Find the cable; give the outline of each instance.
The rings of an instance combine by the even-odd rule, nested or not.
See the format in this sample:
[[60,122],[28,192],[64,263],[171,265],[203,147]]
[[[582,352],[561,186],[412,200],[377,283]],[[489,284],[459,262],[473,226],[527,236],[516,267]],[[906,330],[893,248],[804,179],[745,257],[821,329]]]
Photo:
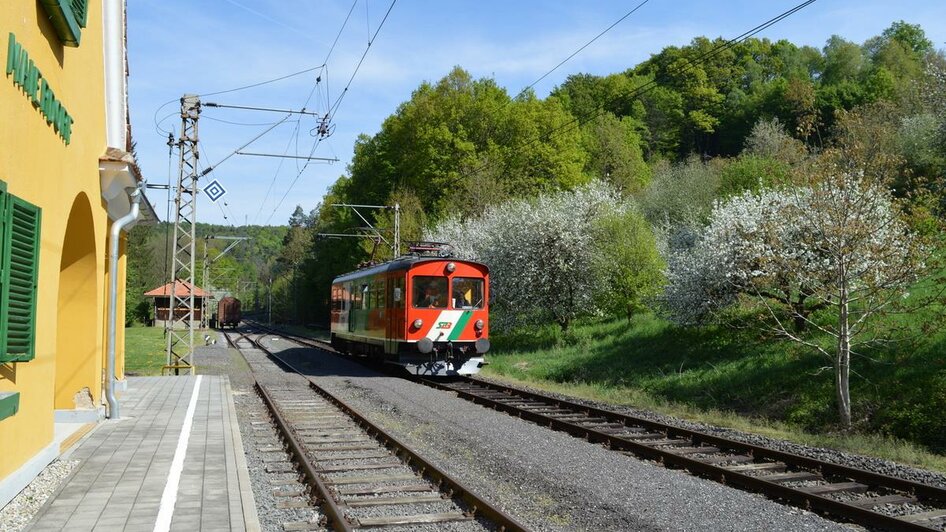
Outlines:
[[202,172],[200,176],[206,175],[216,169],[221,164],[251,144],[289,119],[293,114],[289,113],[281,120],[275,123],[253,138],[234,150],[215,164],[211,165]]
[[[673,72],[674,75],[682,74],[697,66],[702,62],[726,50],[781,21],[818,0],[807,0],[792,8],[747,31],[740,35],[721,44],[693,59],[687,61],[685,65],[677,71]],[[587,119],[594,119],[602,114],[607,106],[620,101],[643,94],[656,87],[658,83],[657,75],[654,79],[632,90],[628,93],[618,95],[599,106],[595,110]],[[587,120],[582,121],[582,117],[577,117],[552,130],[550,137],[560,130],[576,122],[587,123]]]
[[337,43],[344,29],[347,25],[349,19],[355,8],[357,4],[358,0],[354,0],[345,20],[342,25],[338,33],[323,62],[325,67],[327,66],[329,58],[334,50]]
[[[201,117],[213,121],[232,125],[245,126],[268,126],[280,123],[280,122],[253,123],[235,122],[212,117],[205,115]],[[296,121],[291,122],[298,122],[298,120],[294,120]]]
[[[778,15],[690,60],[681,68],[672,74],[677,75],[684,73],[699,65],[704,61],[726,50],[781,21],[814,3],[818,0],[807,0]],[[654,79],[624,94],[620,94],[600,105],[588,115],[581,117],[575,117],[561,125],[552,129],[543,139],[536,138],[523,146],[525,147],[532,146],[541,140],[547,142],[557,134],[574,125],[580,126],[606,112],[606,108],[616,102],[640,96],[657,87],[659,76],[655,75]],[[469,171],[467,175],[478,172],[490,166],[493,163],[489,161]]]
[[[267,202],[276,180],[286,159],[280,159],[279,163],[264,197],[254,218],[254,225],[259,217],[266,202]],[[286,155],[293,143],[294,138],[297,142],[298,135],[290,138],[283,155]],[[295,143],[298,147],[298,142]]]
[[234,0],[225,0],[229,3],[238,7],[263,19],[275,24],[282,26],[307,38],[312,38],[312,34],[304,32],[298,28],[272,18],[264,14],[238,2]]
[[[344,97],[351,85],[371,47],[389,16],[397,0],[392,0],[385,14],[371,38],[345,87],[334,104],[329,110],[328,114],[330,120],[336,113]],[[301,170],[299,170],[288,188],[267,219],[266,225],[268,225],[275,213],[292,190],[300,178],[311,162],[312,161],[306,161]],[[312,157],[316,149],[319,145],[323,137],[319,136],[315,141],[312,148],[309,153],[309,157]]]
[[[235,215],[229,208],[228,202],[221,202],[211,201],[219,207],[225,220],[229,221],[231,226],[233,226],[232,220],[235,219]],[[198,176],[204,176],[213,173],[215,167],[204,168],[200,160],[198,160],[197,167]],[[202,142],[198,140],[198,146],[201,152],[206,153],[209,159],[209,154]],[[224,207],[229,213],[229,215],[225,212]]]
[[335,103],[329,111],[330,115],[333,117],[350,87],[352,82],[360,69],[366,56],[381,29],[384,25],[397,1],[398,0],[392,0],[390,5],[374,34],[368,42],[365,50],[355,68],[348,82],[342,91]]
[[323,64],[289,74],[268,80],[248,85],[220,91],[199,94],[198,96],[203,97],[229,93],[254,88],[259,86],[276,82],[320,69],[326,66]]
[[578,49],[551,69],[520,91],[513,99],[517,98],[540,82],[545,78],[567,62],[593,43],[646,4],[650,0],[644,0],[608,27]]
[[[301,170],[296,175],[288,188],[267,219],[266,223],[263,225],[268,225],[278,209],[294,187],[310,163],[310,161],[306,161]],[[311,157],[314,153],[318,145],[321,143],[322,137],[317,138],[309,155]]]
[[[169,134],[173,134],[173,131],[168,131],[164,130],[160,127],[159,122],[157,118],[158,114],[163,108],[172,103],[180,101],[178,99],[173,99],[166,102],[157,108],[154,113],[153,118],[154,127],[156,132],[163,137]],[[177,113],[172,113],[162,118],[160,122],[162,122],[170,116]]]

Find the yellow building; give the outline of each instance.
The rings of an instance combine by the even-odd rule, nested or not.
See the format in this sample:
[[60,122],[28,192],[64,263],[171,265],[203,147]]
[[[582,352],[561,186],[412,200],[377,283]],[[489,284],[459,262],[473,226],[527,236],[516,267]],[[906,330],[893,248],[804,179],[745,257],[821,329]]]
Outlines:
[[[132,204],[141,180],[131,156],[127,107],[124,0],[18,0],[5,2],[0,12],[0,65],[6,65],[0,85],[0,450],[0,508],[61,452],[56,430],[102,419],[106,412],[109,279],[110,230],[131,220]],[[115,309],[122,324],[124,313],[124,256],[116,254],[118,288]],[[122,378],[123,327],[117,327],[115,376]],[[151,210],[146,200],[141,202],[142,212]]]

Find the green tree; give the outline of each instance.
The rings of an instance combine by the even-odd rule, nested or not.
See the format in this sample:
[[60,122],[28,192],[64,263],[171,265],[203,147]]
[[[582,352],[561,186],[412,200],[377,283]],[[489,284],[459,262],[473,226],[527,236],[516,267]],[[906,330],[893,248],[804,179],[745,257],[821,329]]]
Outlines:
[[630,209],[603,217],[595,222],[595,240],[600,247],[594,255],[593,264],[598,279],[599,305],[605,310],[615,315],[622,315],[629,318],[646,309],[662,290],[665,282],[663,273],[666,265],[657,248],[654,234],[650,225],[637,209]]
[[593,177],[610,183],[624,195],[636,194],[645,188],[650,179],[650,170],[643,158],[640,139],[635,121],[629,117],[619,119],[610,113],[604,113],[584,126],[583,139],[584,147],[588,154],[585,171]]

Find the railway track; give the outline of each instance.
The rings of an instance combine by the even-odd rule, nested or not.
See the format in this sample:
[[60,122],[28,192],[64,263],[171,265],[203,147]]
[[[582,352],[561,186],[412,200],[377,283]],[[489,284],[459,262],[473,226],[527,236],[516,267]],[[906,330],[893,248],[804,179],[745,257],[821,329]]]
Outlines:
[[[299,471],[310,490],[307,494],[289,490],[286,495],[310,497],[320,504],[328,524],[338,531],[362,528],[411,527],[428,526],[440,530],[474,530],[493,529],[512,532],[526,530],[521,524],[466,488],[392,436],[370,422],[358,412],[313,382],[248,334],[227,333],[228,341],[242,352],[252,368],[260,363],[252,355],[263,355],[284,369],[283,375],[265,376],[254,371],[256,390],[266,405],[284,444],[282,449],[273,448],[271,452],[288,451],[294,464],[274,463],[268,472]],[[291,523],[284,527],[288,530],[304,530],[308,523]]]
[[[896,530],[946,530],[946,489],[786,452],[594,407],[542,394],[472,378],[457,378],[450,381],[415,379],[423,384],[455,393],[460,397],[493,409],[597,443],[616,451],[657,461],[668,467],[682,468],[701,476],[754,492],[838,519],[851,521],[873,528]],[[273,331],[300,344],[331,351],[331,347],[324,342],[282,332]]]

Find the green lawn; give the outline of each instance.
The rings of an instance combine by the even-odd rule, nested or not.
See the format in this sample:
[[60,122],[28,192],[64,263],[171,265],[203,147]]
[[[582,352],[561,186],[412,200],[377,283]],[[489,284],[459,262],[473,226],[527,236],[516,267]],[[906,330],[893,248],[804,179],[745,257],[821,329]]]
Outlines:
[[166,360],[166,343],[163,327],[127,327],[125,331],[125,371],[127,375],[160,375]]
[[629,405],[815,445],[826,445],[946,471],[946,457],[928,452],[946,453],[946,367],[946,335],[941,333],[914,345],[895,344],[870,353],[870,359],[854,358],[851,390],[855,428],[851,431],[837,430],[832,373],[829,360],[799,345],[767,339],[754,329],[735,330],[720,326],[681,328],[649,314],[630,320],[590,320],[578,323],[565,335],[554,325],[492,335],[493,345],[484,374],[596,400]]

